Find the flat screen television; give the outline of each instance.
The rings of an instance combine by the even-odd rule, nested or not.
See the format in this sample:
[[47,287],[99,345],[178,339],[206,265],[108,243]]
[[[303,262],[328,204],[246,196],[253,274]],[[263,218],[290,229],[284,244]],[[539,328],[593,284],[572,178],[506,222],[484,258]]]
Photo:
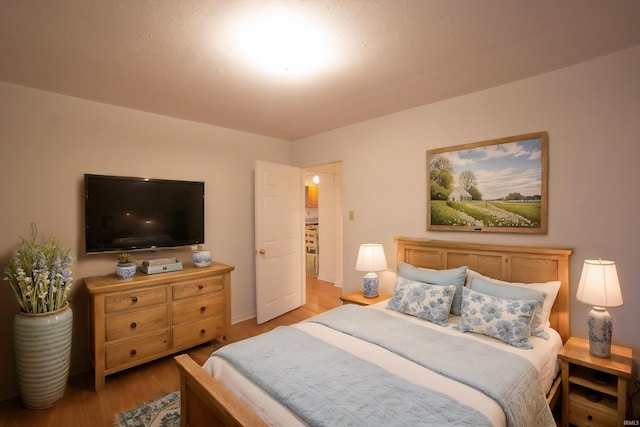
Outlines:
[[85,253],[114,252],[176,247],[200,244],[204,243],[204,182],[85,174]]

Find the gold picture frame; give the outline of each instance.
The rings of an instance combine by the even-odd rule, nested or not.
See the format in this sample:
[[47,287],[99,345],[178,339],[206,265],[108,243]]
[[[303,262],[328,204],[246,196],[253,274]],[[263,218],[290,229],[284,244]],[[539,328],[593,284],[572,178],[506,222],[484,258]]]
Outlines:
[[521,135],[431,150],[427,150],[427,230],[438,231],[456,231],[527,233],[547,234],[547,215],[548,135],[546,131]]

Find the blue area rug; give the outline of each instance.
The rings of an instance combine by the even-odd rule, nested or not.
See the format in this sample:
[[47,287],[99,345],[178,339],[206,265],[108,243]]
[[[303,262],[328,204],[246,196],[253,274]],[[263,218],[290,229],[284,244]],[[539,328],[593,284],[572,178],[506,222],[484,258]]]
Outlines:
[[145,403],[116,415],[113,422],[114,427],[180,427],[180,391],[175,391],[159,398]]

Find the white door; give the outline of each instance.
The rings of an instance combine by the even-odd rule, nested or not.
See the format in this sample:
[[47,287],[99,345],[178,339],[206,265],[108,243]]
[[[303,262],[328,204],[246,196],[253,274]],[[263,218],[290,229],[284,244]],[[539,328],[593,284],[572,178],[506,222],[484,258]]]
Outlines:
[[303,272],[303,244],[302,231],[304,223],[302,205],[303,190],[301,169],[290,166],[257,161],[255,173],[255,216],[256,284],[257,323],[260,324],[303,305],[306,296]]

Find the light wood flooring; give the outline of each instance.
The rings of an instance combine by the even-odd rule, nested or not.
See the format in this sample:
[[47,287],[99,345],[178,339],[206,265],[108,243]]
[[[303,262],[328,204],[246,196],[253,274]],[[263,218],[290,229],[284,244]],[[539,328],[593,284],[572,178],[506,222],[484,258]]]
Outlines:
[[[172,356],[106,377],[106,389],[95,393],[91,387],[91,374],[76,375],[71,377],[63,399],[51,408],[39,410],[29,410],[22,407],[19,397],[0,402],[0,427],[28,426],[39,427],[56,427],[85,426],[92,427],[111,426],[115,415],[143,403],[179,389],[179,373]],[[301,307],[263,324],[259,325],[252,319],[232,325],[229,332],[228,341],[233,342],[265,332],[278,326],[292,324],[340,305],[341,289],[330,283],[321,281],[311,276],[307,276],[307,303]],[[199,363],[203,364],[211,353],[221,345],[218,341],[191,349],[187,353]]]

